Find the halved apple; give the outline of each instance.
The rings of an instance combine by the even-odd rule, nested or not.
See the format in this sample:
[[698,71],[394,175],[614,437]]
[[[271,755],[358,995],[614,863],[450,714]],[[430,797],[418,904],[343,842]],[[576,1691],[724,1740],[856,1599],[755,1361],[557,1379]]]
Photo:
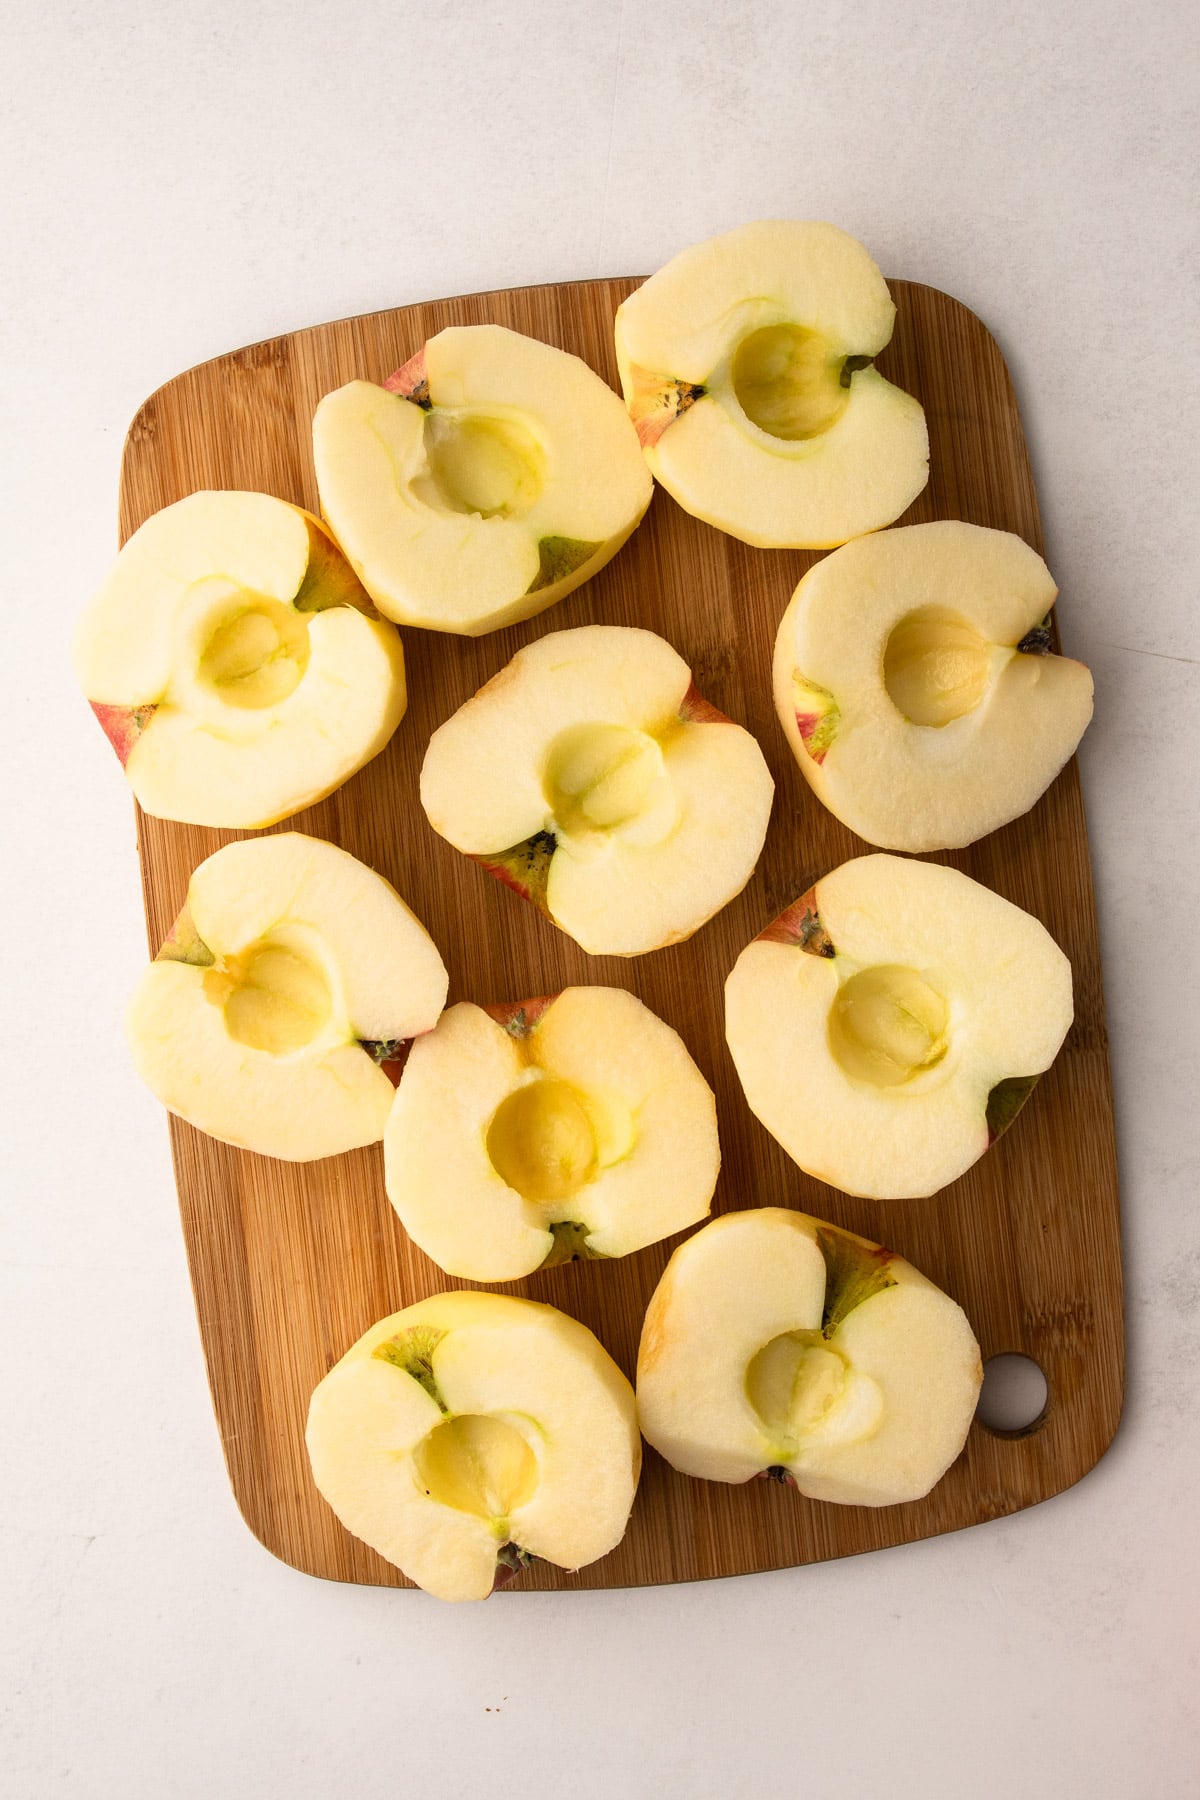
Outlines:
[[548,635],[526,647],[432,736],[421,774],[421,800],[435,830],[533,903],[592,954],[637,955],[689,936],[746,886],[762,849],[773,793],[772,781],[756,740],[697,696],[687,666],[666,641],[643,629],[592,626]]
[[304,510],[264,494],[200,491],[152,515],[126,543],[108,579],[81,620],[73,643],[77,676],[119,758],[139,804],[157,817],[216,827],[257,828],[290,816],[335,789],[386,745],[406,708],[403,652],[397,632],[382,619],[322,524]]
[[395,1058],[402,1042],[433,1027],[444,1004],[448,979],[440,955],[423,927],[389,883],[350,855],[328,843],[295,832],[227,844],[193,871],[185,907],[135,992],[127,1017],[136,1069],[165,1107],[224,1142],[289,1161],[308,1161],[381,1140],[395,1089],[381,1064]]
[[473,636],[525,619],[551,606],[595,574],[631,535],[650,502],[652,486],[625,410],[612,390],[579,358],[498,325],[443,329],[383,387],[358,379],[323,397],[313,423],[314,457],[322,510],[339,542],[382,614],[402,623]]
[[775,705],[800,769],[815,794],[841,821],[873,843],[911,853],[965,845],[1028,811],[1073,753],[1092,715],[1092,679],[1085,665],[1051,653],[1046,617],[1058,593],[1044,561],[1017,536],[953,520],[887,530],[848,544],[816,564],[801,581],[778,629],[774,665]]
[[371,1326],[314,1390],[308,1415],[307,1444],[314,1481],[344,1526],[427,1591],[445,1600],[478,1600],[535,1557],[574,1570],[608,1553],[623,1537],[640,1473],[641,1447],[631,1386],[591,1331],[550,1306],[505,1296],[461,1291],[435,1295]]
[[928,442],[923,410],[915,399],[889,383],[869,365],[892,336],[895,309],[882,276],[863,246],[830,224],[763,220],[684,250],[626,300],[616,314],[616,348],[625,397],[653,475],[689,513],[754,546],[828,547],[890,523],[912,502],[928,480]]
[[574,987],[548,998],[486,1008],[463,1002],[444,1012],[436,1028],[412,1045],[385,1132],[385,1180],[390,1199],[411,1238],[449,1274],[484,1282],[513,1280],[547,1264],[578,1258],[623,1256],[693,1224],[707,1214],[720,1163],[714,1096],[679,1036],[631,993],[608,987]]
[[1057,1053],[1074,1016],[1070,963],[1038,920],[952,868],[879,854],[849,861],[824,877],[742,952],[726,983],[726,1038],[750,1108],[801,1168],[847,1193],[875,1198],[928,1196],[963,1174],[1006,1127]]
[[923,1498],[959,1456],[974,1414],[982,1379],[979,1347],[963,1309],[905,1260],[880,1246],[798,1212],[771,1207],[724,1214],[685,1241],[673,1254],[647,1311],[638,1358],[637,1399],[642,1434],[674,1468],[687,1475],[738,1484],[762,1473],[790,1481],[809,1499],[878,1507]]

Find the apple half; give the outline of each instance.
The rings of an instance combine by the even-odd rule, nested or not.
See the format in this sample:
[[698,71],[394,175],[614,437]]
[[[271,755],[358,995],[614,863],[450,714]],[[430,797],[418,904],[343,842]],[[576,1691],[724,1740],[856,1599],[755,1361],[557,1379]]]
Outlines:
[[653,487],[625,410],[612,390],[579,358],[498,325],[443,329],[382,387],[357,379],[322,398],[313,422],[314,459],[323,515],[382,614],[400,623],[475,637],[529,617],[554,604],[596,574],[630,536],[649,505]]
[[430,1297],[373,1325],[319,1383],[310,1400],[306,1439],[315,1484],[344,1526],[425,1590],[444,1600],[479,1600],[536,1557],[572,1570],[597,1560],[621,1542],[636,1491],[642,1457],[633,1392],[626,1378],[588,1328],[551,1306],[506,1296],[459,1290]]
[[402,1042],[433,1027],[444,1004],[449,979],[439,953],[421,924],[388,882],[352,856],[330,844],[295,832],[227,844],[193,871],[184,908],[133,995],[126,1024],[137,1071],[166,1108],[224,1142],[288,1161],[308,1161],[380,1141],[395,1091],[384,1064],[397,1058]]
[[845,545],[815,565],[802,579],[778,629],[774,663],[775,706],[800,770],[820,801],[857,834],[886,848],[915,852],[963,846],[1018,817],[1032,806],[1073,754],[1092,716],[1092,678],[1085,665],[1051,652],[1048,616],[1058,591],[1043,559],[1016,535],[952,520],[882,531]]
[[565,1260],[623,1256],[694,1224],[708,1213],[720,1163],[714,1096],[677,1033],[626,990],[598,986],[568,988],[556,996],[500,1006],[454,1005],[411,1049],[396,1093],[384,1138],[386,1191],[409,1236],[448,1274],[485,1282],[507,1281]]
[[434,830],[533,903],[591,954],[637,955],[686,938],[743,889],[753,872],[764,841],[774,782],[755,739],[699,698],[686,663],[666,641],[643,629],[590,625],[545,636],[526,647],[432,735],[421,774],[421,801]]
[[198,492],[152,515],[125,544],[110,575],[79,623],[73,646],[77,675],[143,809],[158,817],[212,827],[257,828],[283,819],[326,796],[383,749],[406,711],[403,652],[395,628],[381,618],[323,525],[305,510],[264,494],[232,492]]
[[983,1379],[979,1347],[962,1308],[903,1258],[867,1240],[799,1212],[769,1207],[724,1214],[685,1241],[674,1253],[651,1300],[642,1334],[636,1374],[640,1427],[648,1442],[680,1473],[735,1484],[763,1473],[792,1483],[811,1500],[879,1507],[923,1498],[963,1450]]
[[928,439],[922,406],[870,366],[891,338],[896,311],[882,276],[862,244],[830,224],[764,220],[741,227],[682,252],[624,301],[616,316],[616,349],[624,395],[653,475],[686,511],[743,541],[761,547],[829,547],[893,522],[925,487],[928,477]]
[[962,1175],[1006,1128],[1060,1048],[1073,1017],[1071,964],[1038,920],[955,869],[877,853],[849,861],[822,878],[741,953],[726,983],[726,1036],[750,1108],[802,1170],[848,1193],[871,1198],[928,1196]]

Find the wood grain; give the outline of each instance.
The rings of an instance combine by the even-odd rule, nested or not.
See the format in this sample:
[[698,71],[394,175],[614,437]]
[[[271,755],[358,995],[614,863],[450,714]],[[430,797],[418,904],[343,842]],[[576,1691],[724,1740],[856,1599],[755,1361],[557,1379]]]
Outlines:
[[[1041,918],[1073,961],[1078,1013],[1065,1048],[1009,1134],[964,1177],[931,1201],[857,1202],[801,1173],[749,1113],[723,1042],[722,981],[743,946],[816,877],[865,847],[816,803],[794,765],[773,712],[769,673],[775,626],[811,554],[752,550],[689,518],[660,490],[635,538],[593,582],[542,617],[477,641],[406,631],[410,708],[389,749],[338,793],[289,823],[339,844],[389,877],[431,930],[451,970],[450,1000],[505,1001],[587,981],[627,986],[679,1030],[717,1093],[724,1162],[715,1208],[792,1204],[893,1246],[964,1304],[987,1355],[1018,1350],[1036,1358],[1049,1380],[1049,1406],[1036,1430],[1006,1438],[974,1425],[965,1454],[926,1501],[877,1511],[815,1504],[769,1482],[734,1488],[682,1478],[650,1452],[628,1535],[615,1553],[573,1577],[539,1564],[511,1589],[637,1585],[772,1569],[902,1543],[1013,1512],[1065,1489],[1093,1467],[1114,1435],[1122,1397],[1121,1268],[1113,1122],[1098,944],[1083,806],[1074,763],[1026,818],[947,860]],[[419,767],[431,731],[532,637],[594,620],[656,629],[691,662],[701,693],[760,739],[778,787],[765,853],[747,890],[688,943],[631,961],[592,957],[429,829],[416,798]],[[295,1167],[230,1149],[170,1121],[182,1220],[215,1409],[233,1489],[248,1526],[273,1553],[301,1570],[333,1579],[404,1586],[404,1577],[344,1531],[310,1484],[302,1436],[309,1392],[337,1357],[375,1318],[455,1283],[410,1244],[384,1197],[380,1148]],[[613,280],[498,292],[411,306],[289,334],[217,359],[171,380],[142,407],[128,435],[121,486],[122,538],[155,510],[201,487],[258,489],[316,508],[308,422],[322,393],[357,375],[380,381],[446,324],[497,321],[578,353],[615,386],[611,317],[635,281]],[[973,313],[938,291],[897,280],[898,330],[880,368],[925,403],[932,443],[932,482],[905,519],[958,518],[1014,531],[1042,549],[1036,494],[1011,383],[997,345]],[[673,1243],[615,1262],[566,1265],[510,1286],[584,1319],[631,1375],[644,1309]],[[192,867],[233,835],[138,818],[148,936],[156,949],[182,903]]]

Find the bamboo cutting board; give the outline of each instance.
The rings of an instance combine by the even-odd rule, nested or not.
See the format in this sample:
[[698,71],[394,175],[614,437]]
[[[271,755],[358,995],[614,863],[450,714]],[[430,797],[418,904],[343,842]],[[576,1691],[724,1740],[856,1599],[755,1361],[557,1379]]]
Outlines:
[[[428,926],[450,969],[450,998],[488,1002],[551,993],[573,982],[627,986],[679,1030],[717,1094],[724,1165],[713,1209],[792,1204],[894,1247],[964,1305],[987,1357],[1012,1350],[1034,1357],[1049,1381],[1044,1418],[1024,1435],[1000,1436],[975,1423],[964,1455],[925,1501],[879,1510],[820,1505],[767,1481],[736,1488],[682,1478],[650,1452],[626,1540],[610,1556],[573,1576],[536,1563],[513,1589],[639,1585],[773,1569],[915,1540],[1013,1512],[1067,1488],[1096,1464],[1115,1432],[1122,1396],[1121,1268],[1113,1122],[1097,932],[1083,806],[1074,762],[1027,817],[947,860],[1039,917],[1072,959],[1077,1017],[1064,1049],[1010,1132],[968,1174],[932,1200],[876,1203],[849,1198],[800,1172],[749,1113],[723,1042],[722,982],[744,944],[818,876],[865,847],[814,800],[793,763],[772,709],[770,667],[775,628],[811,553],[753,550],[689,518],[661,490],[629,546],[590,584],[539,618],[476,641],[406,631],[410,708],[389,748],[334,796],[284,825],[332,840],[386,875]],[[759,738],[778,788],[761,864],[745,892],[688,942],[634,960],[592,957],[429,829],[417,799],[418,773],[430,732],[534,636],[590,621],[651,627],[690,661],[701,694]],[[273,1553],[302,1571],[334,1579],[404,1586],[400,1573],[346,1533],[312,1487],[302,1441],[309,1392],[337,1358],[378,1317],[456,1283],[409,1244],[384,1195],[380,1146],[305,1167],[233,1150],[170,1120],[179,1199],[212,1395],[233,1490],[248,1526]],[[381,381],[444,325],[496,321],[578,353],[615,386],[612,315],[635,281],[612,280],[505,291],[401,308],[293,333],[217,359],[171,380],[140,409],[126,441],[121,490],[122,539],[154,511],[201,487],[259,489],[317,509],[308,427],[320,395],[356,376]],[[1014,531],[1043,549],[1033,480],[1011,383],[997,345],[974,314],[938,290],[894,281],[899,324],[879,367],[926,406],[933,478],[904,522],[950,517]],[[632,1377],[643,1312],[675,1240],[620,1261],[578,1263],[539,1273],[507,1290],[556,1304],[589,1324]],[[148,937],[156,950],[181,905],[192,867],[235,834],[138,817]],[[1065,596],[1066,637],[1086,596]]]

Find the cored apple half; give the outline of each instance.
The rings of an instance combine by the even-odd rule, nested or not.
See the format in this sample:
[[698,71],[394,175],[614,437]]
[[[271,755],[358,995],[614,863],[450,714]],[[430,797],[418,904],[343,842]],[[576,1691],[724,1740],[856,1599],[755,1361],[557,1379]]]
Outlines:
[[928,442],[923,410],[916,400],[888,382],[870,365],[892,336],[895,309],[882,275],[862,245],[830,224],[763,220],[684,250],[628,298],[616,313],[616,347],[624,395],[653,475],[689,513],[748,543],[762,547],[828,547],[891,523],[917,497],[928,480]]
[[811,1500],[879,1507],[916,1500],[927,1494],[963,1450],[983,1379],[979,1348],[963,1309],[906,1261],[887,1249],[801,1213],[772,1207],[724,1214],[685,1241],[673,1254],[647,1311],[638,1358],[637,1403],[643,1436],[674,1468],[687,1475],[736,1484],[762,1473],[790,1481]]
[[165,1106],[214,1138],[287,1161],[307,1161],[377,1142],[383,1135],[395,1088],[382,1064],[396,1057],[402,1042],[434,1026],[445,1000],[448,976],[432,939],[390,884],[353,857],[328,843],[293,832],[230,843],[201,864],[192,875],[184,908],[132,998],[127,1030],[139,1074]]
[[825,876],[742,952],[726,983],[726,1038],[750,1108],[804,1171],[850,1194],[875,1198],[927,1196],[964,1174],[1006,1127],[1060,1048],[1073,1017],[1071,964],[1039,921],[967,876],[944,866],[879,854],[851,860]]
[[916,852],[966,845],[1029,810],[1074,752],[1092,715],[1092,680],[1086,665],[1051,653],[1047,616],[1058,592],[1043,559],[1016,535],[950,520],[888,530],[847,544],[816,564],[800,582],[778,630],[774,666],[775,705],[802,774],[822,803],[861,837],[888,848]]
[[315,1484],[346,1528],[429,1592],[445,1600],[480,1600],[535,1557],[574,1570],[610,1552],[623,1537],[640,1473],[641,1447],[631,1386],[590,1330],[553,1307],[507,1296],[462,1290],[433,1296],[371,1326],[314,1390],[308,1415],[307,1444]]
[[545,636],[525,648],[433,734],[421,772],[421,800],[434,830],[535,904],[591,954],[636,955],[688,937],[746,886],[764,842],[773,793],[773,782],[755,739],[696,695],[688,666],[667,642],[644,629],[591,626]]
[[158,817],[214,827],[255,828],[286,818],[334,790],[385,746],[406,710],[404,660],[398,633],[381,618],[322,524],[304,510],[267,495],[244,492],[198,492],[154,514],[129,539],[75,634],[74,657],[78,678],[118,755],[140,806]]
[[433,337],[383,388],[358,379],[323,397],[313,423],[314,460],[323,514],[381,613],[400,623],[473,636],[525,619],[553,605],[596,573],[631,535],[649,504],[653,488],[625,410],[612,390],[580,358],[499,326],[450,327]]
[[608,987],[574,987],[552,997],[490,1008],[461,1003],[445,1011],[436,1028],[412,1045],[385,1132],[385,1180],[390,1199],[411,1238],[447,1273],[484,1282],[513,1280],[549,1263],[581,1258],[623,1256],[695,1223],[707,1214],[720,1162],[714,1096],[679,1036],[629,992]]

